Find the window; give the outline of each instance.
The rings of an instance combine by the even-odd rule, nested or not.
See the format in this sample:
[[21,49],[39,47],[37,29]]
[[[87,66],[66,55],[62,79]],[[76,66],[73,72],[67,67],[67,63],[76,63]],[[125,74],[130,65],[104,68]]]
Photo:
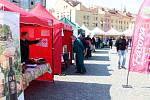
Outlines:
[[122,24],[122,21],[119,22]]
[[118,20],[116,20],[116,23],[118,23]]
[[83,19],[86,20],[86,16],[83,16]]
[[59,19],[59,16],[56,17]]
[[19,0],[12,0],[12,2],[17,3],[19,3]]
[[68,14],[67,16],[68,20],[70,17]]
[[89,20],[89,16],[87,16],[87,20]]
[[89,22],[87,22],[87,26],[89,26]]
[[98,17],[95,18],[97,22],[98,18]]
[[111,20],[111,23],[113,23],[113,20]]
[[96,28],[98,25],[98,23],[95,23]]
[[112,29],[114,27],[112,24]]
[[103,24],[101,24],[102,29],[103,28]]

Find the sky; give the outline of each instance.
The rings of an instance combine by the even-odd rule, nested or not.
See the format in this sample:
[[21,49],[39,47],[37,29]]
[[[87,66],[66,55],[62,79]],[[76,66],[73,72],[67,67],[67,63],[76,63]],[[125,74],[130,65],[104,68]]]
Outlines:
[[[84,5],[88,7],[96,5],[109,8],[117,8],[115,9],[120,10],[124,8],[125,6],[128,12],[129,11],[136,14],[138,12],[139,8],[143,1],[144,0],[79,0],[77,1],[81,1]],[[47,4],[47,9],[53,8],[54,6],[57,1],[58,0],[46,0]]]

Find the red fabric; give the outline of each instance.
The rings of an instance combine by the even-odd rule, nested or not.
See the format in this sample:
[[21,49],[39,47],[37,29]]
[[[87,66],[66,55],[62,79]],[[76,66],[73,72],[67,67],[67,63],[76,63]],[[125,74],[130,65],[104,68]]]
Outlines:
[[54,33],[53,31],[54,35],[54,41],[53,39],[54,45],[54,74],[60,74],[61,72],[61,62],[62,46],[62,32],[63,24],[48,12],[42,5],[38,3],[30,12],[30,13],[35,15],[40,18],[51,19],[53,19],[54,29],[53,28]]
[[71,65],[72,61],[72,38],[71,37],[73,33],[71,32],[73,31],[68,31],[64,30],[63,42],[63,46],[66,45],[67,45],[68,49],[67,47],[68,52],[70,52],[70,61],[69,61]]
[[[21,32],[28,32],[29,34],[29,38],[30,40],[43,39],[47,39],[48,41],[48,47],[45,47],[37,46],[37,44],[33,45],[30,46],[30,58],[45,58],[47,62],[51,65],[51,69],[52,67],[52,29],[48,28],[39,27],[29,26],[22,26],[21,28]],[[48,74],[50,73],[45,73],[45,74],[39,77],[38,79],[41,80],[53,80],[53,75]],[[45,30],[49,32],[49,36],[41,36],[41,31],[44,30]]]
[[38,3],[33,7],[35,8],[31,9],[30,13],[37,16],[37,17],[41,18],[52,19],[53,21],[54,26],[57,25],[62,26],[64,25],[51,14],[39,3]]
[[61,74],[61,65],[62,51],[62,39],[61,32],[62,34],[62,29],[54,27],[54,74]]
[[16,12],[20,14],[20,23],[29,24],[37,24],[43,26],[49,26],[47,21],[43,19],[40,19],[27,12],[21,8],[14,4],[6,0],[0,0],[0,5],[1,3],[0,9],[5,11]]
[[30,11],[30,13],[35,15],[39,17],[40,18],[52,19],[53,21],[54,26],[57,26],[55,27],[59,26],[63,27],[65,30],[69,30],[72,31],[72,27],[71,26],[66,24],[62,22],[57,19],[49,12],[39,3],[37,3],[34,8]]

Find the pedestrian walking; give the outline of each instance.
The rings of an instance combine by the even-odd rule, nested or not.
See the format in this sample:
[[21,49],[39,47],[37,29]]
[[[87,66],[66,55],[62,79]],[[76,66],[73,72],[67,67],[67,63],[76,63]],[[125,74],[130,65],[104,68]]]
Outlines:
[[92,42],[92,51],[96,52],[95,51],[95,46],[96,42],[95,41],[95,37],[93,37],[92,40],[91,44]]
[[99,44],[98,36],[97,38],[96,36],[95,42],[95,46],[97,50],[99,47],[98,43]]
[[91,51],[92,51],[91,47],[92,43],[91,45],[92,40],[89,35],[85,38],[85,39],[88,46],[87,53],[86,57],[88,58],[93,56],[92,55]]
[[76,39],[75,40],[73,46],[73,50],[76,54],[76,65],[77,69],[76,73],[78,73],[85,74],[86,72],[86,70],[84,64],[84,49],[85,51],[84,46],[82,42],[79,38],[75,38],[74,36],[72,37]]
[[125,37],[126,36],[122,36],[116,41],[115,46],[116,46],[119,58],[118,63],[118,69],[122,69],[120,68],[127,69],[125,67],[126,57],[127,43]]

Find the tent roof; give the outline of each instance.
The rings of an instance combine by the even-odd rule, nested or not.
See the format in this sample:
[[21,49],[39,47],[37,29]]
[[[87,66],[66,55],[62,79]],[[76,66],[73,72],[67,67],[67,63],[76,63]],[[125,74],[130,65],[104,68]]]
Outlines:
[[99,28],[97,27],[92,30],[92,34],[97,35],[103,35],[105,32]]
[[45,9],[42,4],[38,3],[34,6],[34,7],[30,12],[30,13],[35,15],[41,18],[50,19],[54,20],[53,21],[54,26],[57,25],[61,26],[62,27],[66,30],[68,30],[72,31],[72,27],[69,25],[67,25],[64,23],[55,18],[52,14]]
[[88,34],[89,36],[91,32],[84,24],[80,27],[84,30],[85,30],[85,33],[86,37]]
[[123,33],[119,32],[113,28],[110,29],[110,30],[106,32],[106,35],[123,35]]
[[128,29],[126,30],[122,33],[126,36],[132,36],[133,34],[133,29]]
[[66,18],[65,17],[61,19],[60,20],[60,21],[72,26],[72,28],[82,29],[80,27]]
[[52,19],[53,20],[53,24],[56,25],[64,25],[58,20],[50,13],[39,3],[38,3],[32,8],[34,9],[31,9],[30,13],[35,15],[40,18],[48,19]]
[[36,24],[44,26],[42,25],[47,26],[48,26],[48,22],[45,20],[40,19],[27,12],[21,8],[14,4],[8,1],[4,0],[0,0],[0,9],[6,11],[15,12],[20,14],[20,23],[29,24]]

